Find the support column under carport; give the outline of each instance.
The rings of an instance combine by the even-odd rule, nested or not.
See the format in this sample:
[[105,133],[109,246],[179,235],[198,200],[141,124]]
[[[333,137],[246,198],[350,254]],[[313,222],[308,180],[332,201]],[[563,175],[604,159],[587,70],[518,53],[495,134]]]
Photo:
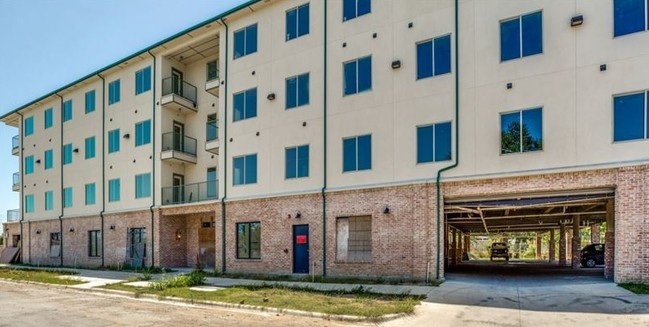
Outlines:
[[565,226],[564,222],[560,222],[559,229],[559,265],[561,266],[565,266],[566,264],[566,233]]
[[591,244],[600,243],[600,225],[598,224],[595,224],[591,225]]
[[553,263],[554,262],[556,257],[555,250],[555,230],[551,228],[550,232],[548,248],[549,256],[549,263]]
[[572,240],[572,248],[571,255],[572,253],[571,266],[573,270],[579,268],[580,260],[581,237],[580,228],[579,229],[580,223],[580,215],[576,215],[573,217]]
[[451,264],[456,266],[457,262],[457,230],[454,228],[452,228],[452,243],[451,260]]
[[536,235],[536,258],[537,260],[541,260],[542,258],[542,234],[539,232],[537,232]]
[[614,278],[614,264],[615,242],[614,238],[615,230],[615,215],[614,200],[609,199],[606,206],[606,225],[605,242],[605,267],[604,274],[605,278]]
[[470,232],[467,232],[464,236],[464,246],[463,259],[468,261],[469,260],[470,244]]

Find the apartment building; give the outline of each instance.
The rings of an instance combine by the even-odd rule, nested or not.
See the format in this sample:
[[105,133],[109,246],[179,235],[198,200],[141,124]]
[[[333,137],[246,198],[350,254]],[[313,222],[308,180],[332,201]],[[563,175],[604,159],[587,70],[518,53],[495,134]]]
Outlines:
[[193,267],[197,264],[231,273],[304,274],[422,278],[443,278],[445,265],[460,261],[469,235],[523,230],[549,234],[560,239],[558,265],[577,262],[581,243],[575,236],[581,228],[597,228],[606,221],[606,275],[618,281],[648,281],[646,261],[639,250],[649,245],[644,237],[649,209],[648,162],[649,17],[647,0],[535,0],[343,1],[253,0],[190,28],[5,114],[0,120],[19,129],[12,152],[21,158],[13,189],[21,193],[21,206],[4,228],[8,246],[17,248],[22,262],[44,265]]

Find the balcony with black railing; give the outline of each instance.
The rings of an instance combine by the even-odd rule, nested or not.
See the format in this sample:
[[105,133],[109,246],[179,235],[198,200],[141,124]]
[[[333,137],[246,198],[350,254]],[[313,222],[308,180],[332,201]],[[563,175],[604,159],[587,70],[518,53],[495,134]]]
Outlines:
[[17,135],[12,138],[12,155],[16,155],[16,156],[20,154],[20,140],[19,135]]
[[162,145],[161,160],[167,160],[180,163],[189,163],[196,164],[197,158],[196,159],[197,149],[197,139],[178,133],[170,132],[162,135]]
[[206,123],[206,139],[205,150],[218,155],[220,144],[218,134],[218,120],[211,120]]
[[20,191],[20,175],[17,171],[16,173],[13,173],[13,177],[12,190],[15,191]]
[[162,188],[162,205],[174,205],[208,201],[218,199],[218,180],[213,180],[211,181],[181,185],[165,187]]
[[171,76],[162,80],[162,97],[160,101],[161,105],[168,108],[181,111],[184,114],[197,112],[197,88],[193,85],[175,76]]
[[21,213],[19,209],[13,209],[11,210],[7,210],[7,222],[12,222],[19,221],[21,217]]
[[206,91],[217,97],[219,96],[219,88],[221,83],[218,65],[218,60],[214,60],[206,63],[206,82],[205,87]]

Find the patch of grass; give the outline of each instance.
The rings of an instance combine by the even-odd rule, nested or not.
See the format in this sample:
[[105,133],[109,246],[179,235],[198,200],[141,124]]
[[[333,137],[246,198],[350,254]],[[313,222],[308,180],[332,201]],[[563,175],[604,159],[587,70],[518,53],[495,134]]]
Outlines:
[[23,269],[18,269],[0,268],[0,278],[13,280],[28,281],[62,285],[72,285],[81,284],[85,282],[76,279],[64,278],[59,278],[60,276],[69,275],[74,275],[75,273],[57,270],[45,270]]
[[160,291],[170,288],[175,288],[190,287],[204,284],[205,280],[205,273],[201,271],[194,271],[189,274],[184,274],[178,275],[171,277],[166,277],[159,280],[151,283],[150,288]]
[[[305,282],[344,284],[366,284],[373,285],[388,284],[392,285],[415,284],[419,284],[415,280],[407,278],[381,277],[379,276],[372,278],[342,277],[303,276],[297,277],[286,275],[273,275],[251,274],[223,274],[216,272],[209,275],[215,277],[238,279],[245,279],[269,281],[282,281]],[[429,285],[434,286],[438,286],[443,282],[435,280],[432,280]]]
[[175,272],[175,270],[163,267],[133,267],[129,265],[124,265],[114,266],[110,265],[102,267],[74,267],[70,266],[50,265],[38,265],[22,263],[12,264],[12,266],[25,267],[48,268],[58,268],[81,269],[87,270],[110,271],[116,271],[131,272],[147,274],[162,274],[166,273]]
[[649,284],[637,283],[621,283],[617,285],[632,292],[636,294],[649,294]]
[[269,285],[233,287],[214,292],[191,291],[188,287],[172,288],[161,290],[133,287],[120,284],[105,285],[103,288],[157,295],[158,298],[173,297],[197,301],[211,301],[286,309],[291,309],[324,313],[334,315],[348,315],[359,316],[371,319],[375,319],[383,315],[402,313],[411,314],[424,297],[405,294],[399,295],[385,295],[374,293],[366,288],[358,287],[351,291],[320,291],[308,288],[290,288],[282,286]]

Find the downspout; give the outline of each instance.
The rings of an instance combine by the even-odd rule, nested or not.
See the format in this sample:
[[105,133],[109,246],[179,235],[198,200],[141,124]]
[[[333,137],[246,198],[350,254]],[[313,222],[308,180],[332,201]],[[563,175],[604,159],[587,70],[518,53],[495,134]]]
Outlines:
[[322,238],[323,242],[322,249],[322,273],[323,277],[326,276],[327,263],[326,256],[326,222],[327,204],[326,200],[327,178],[327,89],[328,76],[327,72],[327,0],[324,0],[324,31],[323,36],[324,40],[323,55],[323,82],[324,80],[323,87],[323,186],[321,190],[322,202]]
[[154,222],[154,209],[156,198],[156,192],[155,183],[156,179],[155,170],[156,154],[155,150],[156,140],[156,91],[155,83],[156,79],[156,68],[157,58],[148,50],[149,55],[153,58],[153,74],[152,78],[154,82],[153,84],[152,101],[152,135],[155,137],[152,137],[152,175],[151,179],[152,193],[152,202],[150,207],[151,231],[151,267],[154,267],[154,244],[155,239]]
[[226,273],[226,206],[225,202],[227,195],[227,144],[228,146],[227,137],[227,130],[228,112],[227,108],[228,100],[228,63],[229,41],[229,27],[222,18],[221,22],[225,27],[225,58],[224,75],[225,79],[224,94],[224,117],[223,122],[224,136],[223,140],[224,154],[223,167],[224,193],[221,199],[221,208],[222,250],[222,273]]
[[61,213],[59,217],[60,237],[60,266],[63,266],[64,247],[63,236],[63,229],[62,218],[64,215],[64,171],[63,166],[64,162],[63,147],[63,136],[64,138],[63,127],[64,112],[63,105],[63,97],[56,93],[55,95],[60,98],[60,150],[60,172],[61,176],[60,187],[60,199]]
[[[19,162],[20,170],[20,185],[21,189],[20,193],[20,200],[19,200],[21,212],[20,223],[20,238],[21,256],[21,260],[23,260],[22,251],[24,250],[23,243],[24,236],[23,231],[23,222],[26,211],[24,207],[24,169],[24,131],[24,119],[23,115],[19,112],[16,113],[20,116],[20,126],[19,130],[20,138],[20,164]],[[31,245],[29,248],[29,260],[31,263]],[[8,243],[8,240],[3,241]],[[31,234],[29,239],[31,240]]]
[[102,152],[102,210],[100,211],[101,227],[101,262],[101,266],[104,267],[105,265],[105,253],[104,249],[105,245],[104,218],[106,198],[105,193],[105,141],[105,78],[100,74],[96,74],[102,81],[102,130],[101,128]]
[[441,176],[443,172],[456,168],[459,164],[459,34],[459,0],[455,0],[454,11],[455,18],[454,23],[455,58],[455,149],[456,157],[455,162],[451,165],[443,168],[438,171],[436,179],[436,199],[437,221],[437,226],[436,230],[437,236],[437,252],[436,279],[440,280],[440,270],[441,258],[440,253],[441,247],[440,232],[442,216],[440,207],[441,203]]

